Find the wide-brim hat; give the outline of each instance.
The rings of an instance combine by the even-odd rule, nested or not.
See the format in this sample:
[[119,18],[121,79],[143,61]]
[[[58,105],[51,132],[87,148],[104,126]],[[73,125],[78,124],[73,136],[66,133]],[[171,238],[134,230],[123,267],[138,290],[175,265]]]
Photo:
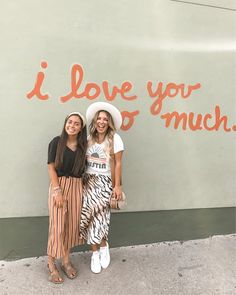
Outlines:
[[106,111],[111,115],[114,122],[115,128],[116,130],[120,129],[122,122],[122,116],[120,112],[116,107],[109,103],[105,102],[95,102],[89,106],[86,112],[86,118],[89,126],[92,121],[95,115],[98,111]]
[[69,114],[68,114],[66,118],[67,120],[70,116],[75,115],[76,115],[80,117],[82,121],[82,126],[83,124],[82,128],[84,128],[86,125],[86,120],[84,116],[79,112],[73,112]]

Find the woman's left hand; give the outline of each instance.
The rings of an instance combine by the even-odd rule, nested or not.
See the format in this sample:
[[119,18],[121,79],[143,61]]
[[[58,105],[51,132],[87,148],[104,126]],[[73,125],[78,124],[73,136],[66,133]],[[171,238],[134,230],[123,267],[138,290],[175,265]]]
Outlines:
[[115,186],[113,189],[113,194],[116,200],[120,200],[121,199],[122,189],[120,185],[119,186]]

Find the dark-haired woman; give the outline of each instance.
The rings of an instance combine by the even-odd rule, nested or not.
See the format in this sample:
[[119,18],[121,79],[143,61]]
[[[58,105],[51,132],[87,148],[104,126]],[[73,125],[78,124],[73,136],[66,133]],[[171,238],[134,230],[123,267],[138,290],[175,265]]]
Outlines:
[[61,135],[56,137],[49,143],[48,154],[48,170],[50,179],[49,196],[48,202],[49,210],[49,229],[47,253],[48,257],[49,281],[58,284],[62,283],[63,279],[60,274],[55,263],[56,259],[61,258],[62,261],[61,268],[68,278],[73,279],[77,276],[77,271],[70,261],[70,249],[79,244],[79,228],[82,199],[82,175],[85,169],[87,141],[86,124],[84,117],[78,112],[70,113],[66,118]]

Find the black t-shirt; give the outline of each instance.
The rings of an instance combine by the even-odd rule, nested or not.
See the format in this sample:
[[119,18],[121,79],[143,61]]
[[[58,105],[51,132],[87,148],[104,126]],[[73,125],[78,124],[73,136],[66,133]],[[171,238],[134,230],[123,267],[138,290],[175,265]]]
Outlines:
[[[76,151],[72,151],[71,149],[66,146],[66,148],[64,152],[63,159],[62,167],[60,169],[56,169],[57,175],[58,177],[63,176],[70,176],[78,178],[82,177],[82,175],[74,175],[72,171],[74,164],[76,153]],[[49,144],[48,149],[48,159],[47,163],[55,163],[56,153],[58,144],[60,137],[58,136],[54,138],[53,139]]]

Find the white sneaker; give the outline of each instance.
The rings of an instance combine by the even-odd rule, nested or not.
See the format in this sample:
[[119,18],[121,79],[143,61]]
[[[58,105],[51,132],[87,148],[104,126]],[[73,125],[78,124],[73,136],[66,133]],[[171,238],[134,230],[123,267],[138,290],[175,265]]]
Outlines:
[[99,253],[98,251],[94,251],[91,258],[91,271],[94,273],[100,273],[101,271],[101,266],[99,257]]
[[109,247],[108,243],[106,241],[106,246],[102,247],[100,247],[100,264],[103,269],[105,269],[109,266],[110,262],[110,258]]

